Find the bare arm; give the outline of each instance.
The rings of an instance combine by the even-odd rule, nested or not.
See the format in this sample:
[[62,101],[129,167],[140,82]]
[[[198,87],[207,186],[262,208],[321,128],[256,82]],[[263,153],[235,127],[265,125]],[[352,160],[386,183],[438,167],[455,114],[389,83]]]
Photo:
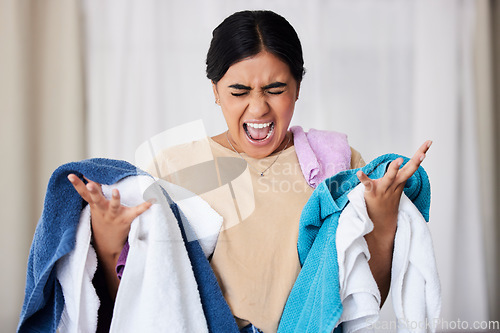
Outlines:
[[134,207],[126,207],[120,204],[120,192],[116,189],[113,190],[111,200],[107,200],[102,193],[100,184],[87,179],[88,183],[86,184],[75,175],[71,174],[67,177],[73,185],[75,189],[81,196],[89,204],[91,212],[91,225],[92,229],[93,245],[96,251],[99,263],[103,268],[104,273],[108,290],[112,299],[115,299],[119,284],[119,280],[116,274],[115,268],[120,254],[127,239],[128,234],[132,221],[150,207],[152,203],[146,202]]
[[400,199],[406,182],[415,172],[423,161],[432,142],[428,140],[420,147],[410,161],[400,168],[403,160],[399,158],[391,162],[386,173],[382,178],[375,180],[371,179],[361,171],[358,171],[357,175],[360,180],[365,186],[365,191],[364,195],[367,207],[368,213],[374,225],[373,231],[365,236],[370,252],[371,257],[369,261],[370,268],[379,288],[381,295],[381,305],[383,304],[389,292],[391,279],[392,255],[393,255],[394,239],[397,227],[397,218]]

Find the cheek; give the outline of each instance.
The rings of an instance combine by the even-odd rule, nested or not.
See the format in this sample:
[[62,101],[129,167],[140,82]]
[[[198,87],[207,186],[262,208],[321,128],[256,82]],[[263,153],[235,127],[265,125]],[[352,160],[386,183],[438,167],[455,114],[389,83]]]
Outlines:
[[230,107],[223,105],[221,107],[222,112],[227,124],[230,126],[234,124],[234,126],[239,126],[239,124],[241,117],[243,113],[241,107],[234,103],[232,103]]
[[292,118],[294,110],[295,105],[295,101],[292,99],[287,98],[287,99],[280,100],[277,104],[275,109],[280,118],[283,118],[283,120],[288,120]]

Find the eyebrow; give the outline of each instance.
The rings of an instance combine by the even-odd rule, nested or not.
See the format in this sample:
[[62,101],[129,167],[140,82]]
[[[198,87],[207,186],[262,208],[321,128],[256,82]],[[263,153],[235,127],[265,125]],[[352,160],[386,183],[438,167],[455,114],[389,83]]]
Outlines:
[[273,83],[272,83],[263,87],[264,90],[275,88],[286,87],[287,85],[286,83],[280,82],[275,82]]
[[233,84],[228,86],[230,87],[228,88],[232,88],[242,90],[250,90],[252,89],[248,86],[247,86],[240,84]]
[[[280,82],[276,82],[272,83],[261,88],[264,90],[275,88],[286,87],[287,85],[286,83]],[[251,87],[240,84],[233,84],[228,86],[230,87],[228,88],[232,88],[240,90],[249,90],[253,89]]]

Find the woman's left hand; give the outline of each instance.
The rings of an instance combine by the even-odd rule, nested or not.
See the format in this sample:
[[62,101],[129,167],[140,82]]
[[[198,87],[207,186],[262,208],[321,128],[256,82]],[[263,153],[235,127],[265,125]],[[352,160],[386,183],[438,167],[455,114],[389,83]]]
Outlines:
[[391,277],[392,258],[397,222],[399,204],[402,193],[407,180],[414,174],[424,159],[432,141],[426,141],[417,151],[413,157],[400,169],[403,159],[399,158],[391,162],[385,175],[381,179],[372,180],[360,170],[357,174],[360,181],[364,184],[365,188],[364,196],[367,208],[368,214],[374,225],[374,229],[368,234],[364,236],[370,252],[369,266],[373,276],[379,288],[381,295],[381,306],[389,293]]
[[364,184],[365,188],[364,196],[366,203],[368,214],[374,225],[373,233],[380,236],[394,237],[396,229],[399,204],[402,193],[406,182],[415,172],[423,161],[432,142],[429,140],[424,143],[417,151],[411,159],[400,169],[403,159],[398,158],[391,162],[385,175],[379,179],[371,179],[360,170],[357,174],[360,181]]

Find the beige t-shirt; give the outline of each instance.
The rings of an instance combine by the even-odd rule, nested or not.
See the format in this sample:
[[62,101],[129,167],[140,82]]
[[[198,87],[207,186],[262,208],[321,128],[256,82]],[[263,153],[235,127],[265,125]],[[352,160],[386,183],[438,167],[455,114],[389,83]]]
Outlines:
[[[280,154],[276,153],[262,159],[253,159],[243,153],[239,155],[208,138],[167,149],[156,158],[156,165],[149,171],[154,175],[184,187],[197,194],[211,205],[223,218],[223,225],[211,260],[211,264],[225,298],[240,327],[244,326],[250,322],[265,333],[276,332],[287,299],[300,270],[300,265],[297,250],[298,228],[301,211],[313,191],[303,177],[294,146],[288,148]],[[364,162],[359,153],[352,148],[351,169],[363,166]],[[264,176],[259,175],[264,170]]]

